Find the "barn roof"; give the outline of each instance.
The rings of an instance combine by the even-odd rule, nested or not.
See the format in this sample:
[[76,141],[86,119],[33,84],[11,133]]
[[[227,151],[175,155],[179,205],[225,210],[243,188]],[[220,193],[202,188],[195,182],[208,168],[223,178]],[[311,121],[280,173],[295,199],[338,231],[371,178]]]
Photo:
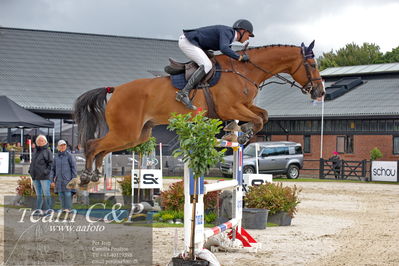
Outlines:
[[6,95],[21,106],[29,110],[67,113],[71,112],[74,100],[85,91],[98,87],[115,86],[139,78],[152,77],[157,73],[163,73],[163,67],[168,63],[168,56],[181,60],[186,60],[179,49],[176,41],[169,40],[129,37],[66,32],[8,28],[0,27],[0,94]]

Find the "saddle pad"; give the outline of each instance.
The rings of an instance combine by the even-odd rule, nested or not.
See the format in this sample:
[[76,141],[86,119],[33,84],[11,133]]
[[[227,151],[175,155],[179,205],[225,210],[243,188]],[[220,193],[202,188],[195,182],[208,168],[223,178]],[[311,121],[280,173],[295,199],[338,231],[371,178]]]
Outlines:
[[[174,75],[170,75],[171,80],[174,87],[180,90],[182,90],[187,83],[187,81],[185,78],[185,73],[181,73],[181,74]],[[218,65],[216,65],[216,70],[214,75],[209,82],[209,87],[216,85],[219,80],[221,75],[221,71],[217,71],[220,69]]]

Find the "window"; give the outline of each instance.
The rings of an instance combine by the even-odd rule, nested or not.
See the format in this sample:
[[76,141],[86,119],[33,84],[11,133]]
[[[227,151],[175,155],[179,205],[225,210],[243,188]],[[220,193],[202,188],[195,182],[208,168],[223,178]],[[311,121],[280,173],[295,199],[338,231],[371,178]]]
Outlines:
[[289,155],[289,151],[288,147],[279,147],[275,148],[277,149],[277,155]]
[[302,154],[302,147],[300,146],[296,146],[295,149],[295,154]]
[[399,136],[394,136],[393,139],[393,154],[399,154]]
[[311,136],[309,135],[305,135],[304,138],[304,153],[311,153]]
[[320,121],[316,120],[312,121],[312,131],[320,131]]
[[337,140],[336,147],[337,147],[336,149],[338,153],[345,153],[345,137],[343,136],[337,136]]
[[353,136],[337,136],[337,142],[336,147],[337,152],[342,153],[349,153],[349,154],[353,153],[354,149],[353,147],[354,145]]

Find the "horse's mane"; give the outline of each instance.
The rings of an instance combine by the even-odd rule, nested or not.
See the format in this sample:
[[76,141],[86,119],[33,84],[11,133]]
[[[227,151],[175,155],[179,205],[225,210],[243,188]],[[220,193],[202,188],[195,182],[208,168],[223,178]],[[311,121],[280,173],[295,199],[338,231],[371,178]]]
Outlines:
[[259,49],[266,48],[281,47],[293,47],[300,48],[300,46],[293,45],[283,44],[273,44],[269,45],[265,45],[263,46],[251,47],[247,49],[249,50]]

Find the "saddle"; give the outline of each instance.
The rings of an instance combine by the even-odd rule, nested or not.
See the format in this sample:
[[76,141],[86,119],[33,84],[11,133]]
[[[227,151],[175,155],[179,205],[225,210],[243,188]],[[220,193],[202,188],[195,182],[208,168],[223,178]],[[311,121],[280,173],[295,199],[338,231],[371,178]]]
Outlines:
[[[171,75],[179,75],[184,73],[184,76],[185,80],[189,80],[191,76],[199,67],[194,61],[184,62],[186,63],[179,62],[171,58],[169,58],[169,60],[170,64],[165,67],[164,70],[167,73]],[[197,88],[209,87],[211,80],[215,77],[217,63],[212,52],[208,51],[203,51],[205,52],[212,63],[212,68],[208,74],[204,77],[198,85]]]
[[[217,84],[219,80],[221,75],[221,71],[216,70],[221,68],[216,61],[212,53],[205,51],[212,63],[212,68],[210,72],[202,79],[195,89],[201,88],[203,90],[208,108],[208,117],[213,118],[219,118],[219,117],[216,111],[215,105],[212,94],[209,88]],[[194,62],[192,61],[184,63],[178,62],[170,58],[169,57],[170,64],[164,68],[166,73],[170,74],[171,81],[173,86],[178,89],[183,89],[189,79],[199,66]]]

